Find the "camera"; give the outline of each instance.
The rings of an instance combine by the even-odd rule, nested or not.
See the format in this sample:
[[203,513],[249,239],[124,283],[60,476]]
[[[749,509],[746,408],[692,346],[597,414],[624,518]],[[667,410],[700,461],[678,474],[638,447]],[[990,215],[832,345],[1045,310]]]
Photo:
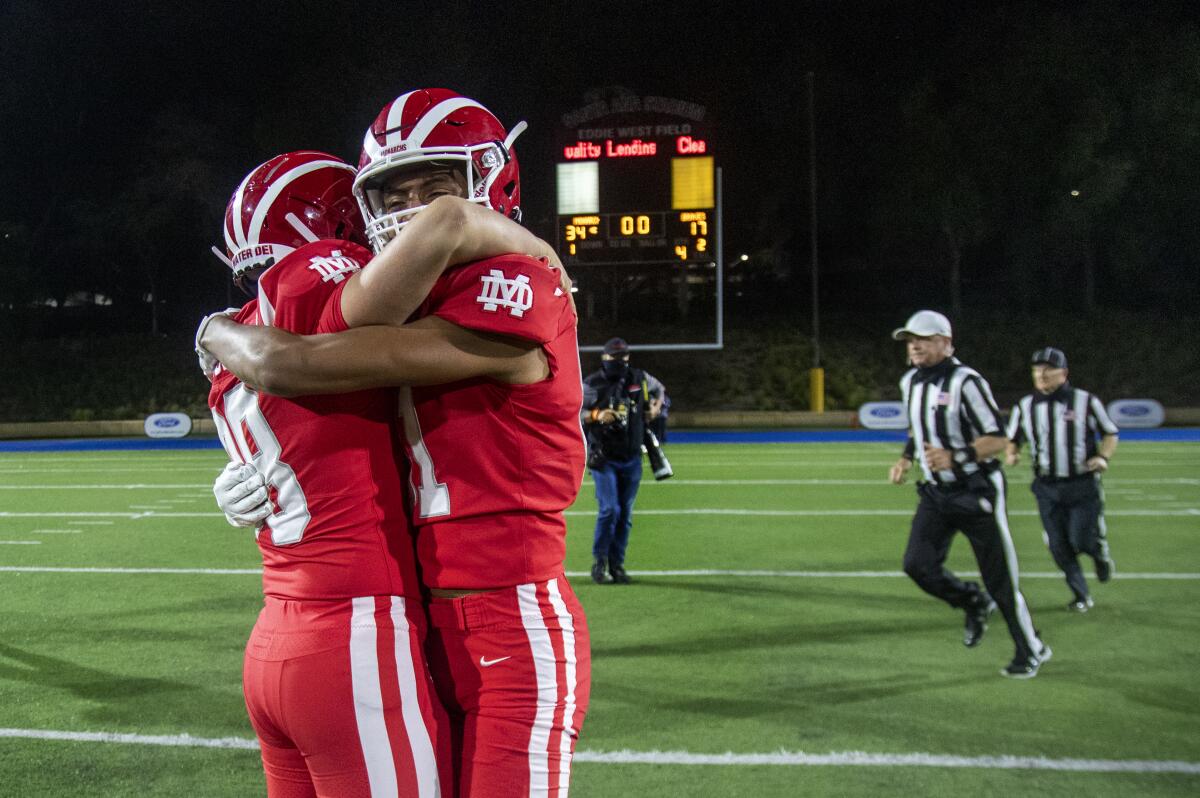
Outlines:
[[644,432],[642,450],[648,457],[655,480],[660,481],[673,476],[673,469],[654,433],[647,428]]

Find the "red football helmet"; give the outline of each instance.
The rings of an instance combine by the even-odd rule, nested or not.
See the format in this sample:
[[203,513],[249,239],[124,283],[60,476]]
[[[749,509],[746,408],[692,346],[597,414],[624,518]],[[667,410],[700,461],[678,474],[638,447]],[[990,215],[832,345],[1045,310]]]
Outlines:
[[450,164],[465,170],[468,200],[482,204],[519,221],[521,217],[520,202],[519,166],[511,145],[527,125],[521,121],[509,133],[495,116],[479,103],[447,89],[432,88],[407,92],[384,107],[366,133],[354,190],[367,225],[367,236],[377,252],[424,206],[388,213],[384,207],[381,188],[384,182],[398,170],[422,163]]
[[297,151],[276,156],[251,171],[240,184],[227,205],[224,226],[226,254],[214,247],[213,251],[233,270],[234,279],[243,289],[247,279],[304,244],[325,239],[343,239],[366,245],[363,223],[353,195],[354,168],[337,157],[314,151]]

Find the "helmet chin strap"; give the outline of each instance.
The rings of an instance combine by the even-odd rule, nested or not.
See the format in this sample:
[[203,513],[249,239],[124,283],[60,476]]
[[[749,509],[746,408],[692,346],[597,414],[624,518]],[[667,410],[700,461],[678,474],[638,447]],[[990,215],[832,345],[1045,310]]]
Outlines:
[[309,244],[320,240],[318,236],[314,233],[304,224],[302,220],[293,213],[290,212],[286,214],[285,219],[300,236],[305,239]]

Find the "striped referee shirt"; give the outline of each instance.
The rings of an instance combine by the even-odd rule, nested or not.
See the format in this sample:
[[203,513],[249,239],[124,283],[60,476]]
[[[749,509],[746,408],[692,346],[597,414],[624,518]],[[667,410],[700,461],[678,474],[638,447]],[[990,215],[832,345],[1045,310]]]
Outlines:
[[900,386],[909,424],[909,437],[904,454],[920,464],[925,480],[941,485],[959,482],[982,468],[990,469],[996,465],[995,457],[979,462],[969,462],[953,469],[934,471],[927,464],[924,451],[926,442],[932,447],[951,450],[967,447],[979,436],[1004,434],[1000,413],[988,384],[975,370],[950,357],[935,366],[922,369],[912,368],[902,376]]
[[1016,446],[1028,440],[1035,475],[1040,478],[1060,479],[1089,474],[1086,461],[1097,453],[1097,437],[1104,435],[1118,435],[1118,429],[1107,413],[1100,399],[1089,392],[1064,384],[1050,394],[1034,393],[1021,398],[1012,410],[1007,429],[1007,436]]

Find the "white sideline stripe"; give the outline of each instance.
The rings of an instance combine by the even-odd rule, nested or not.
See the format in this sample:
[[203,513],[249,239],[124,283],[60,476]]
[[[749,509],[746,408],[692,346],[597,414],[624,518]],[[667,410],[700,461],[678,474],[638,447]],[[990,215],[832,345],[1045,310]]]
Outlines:
[[[923,753],[894,754],[852,751],[818,754],[802,752],[740,753],[701,754],[684,751],[576,751],[575,762],[610,764],[701,765],[722,766],[908,766],[988,769],[1018,769],[1093,772],[1169,773],[1200,774],[1200,762],[1168,760],[1054,759],[1043,757],[995,756],[972,757]],[[148,735],[102,732],[72,732],[52,730],[0,728],[0,738],[133,744],[243,750],[258,750],[258,740],[236,737],[204,738],[187,735]]]
[[86,489],[123,490],[146,489],[194,489],[211,488],[211,485],[189,484],[163,484],[134,483],[130,484],[48,484],[26,485],[0,485],[0,490],[46,490],[69,489],[73,490]]
[[[752,480],[722,479],[675,479],[647,482],[652,486],[671,486],[675,485],[702,486],[729,485],[733,486],[760,485],[833,485],[893,487],[885,478],[873,479],[756,479]],[[0,490],[153,490],[157,489],[184,490],[203,490],[194,496],[207,498],[211,495],[210,484],[170,484],[130,483],[126,484],[56,484],[0,485]],[[1134,484],[1161,485],[1171,484],[1184,485],[1200,485],[1200,478],[1168,478],[1156,480],[1135,478],[1131,479],[1105,479],[1106,488]],[[187,500],[168,499],[167,502],[183,502]]]
[[613,752],[579,751],[575,757],[576,762],[625,764],[744,766],[751,765],[804,766],[905,766],[992,769],[1019,769],[1096,772],[1171,773],[1200,773],[1200,763],[1169,760],[1050,759],[1045,757],[987,756],[972,757],[924,753],[886,754],[854,751],[819,754],[800,752],[697,754],[684,751],[657,751],[643,752],[622,750]]
[[[821,571],[742,569],[687,569],[683,570],[630,570],[630,574],[636,576],[686,577],[703,576],[760,577],[773,578],[909,578],[901,571]],[[91,574],[156,574],[261,576],[262,569],[174,568],[69,567],[35,566],[0,566],[0,573],[68,573]],[[1113,575],[1113,580],[1200,580],[1200,573],[1176,572],[1123,572]],[[1062,579],[1062,573],[1057,572],[1022,572],[1022,578]],[[564,574],[569,577],[590,577],[590,571],[568,571]],[[958,571],[962,576],[979,576],[978,572]]]
[[[682,509],[644,509],[636,511],[639,516],[709,515],[728,516],[806,517],[830,517],[834,516],[857,517],[912,517],[913,509],[855,510],[764,510],[717,508],[684,508]],[[1112,510],[1106,508],[1105,515],[1109,517],[1135,516],[1158,517],[1175,517],[1200,516],[1200,508],[1191,507],[1178,510]],[[1038,512],[1034,510],[1023,510],[1008,512],[1009,517],[1018,516],[1038,517]],[[565,516],[595,516],[595,511],[574,510],[565,512]],[[158,513],[154,515],[173,515],[165,513]]]
[[30,566],[0,566],[0,573],[70,573],[93,574],[188,574],[211,575],[250,575],[261,576],[262,568],[248,569],[186,568],[133,568],[111,567],[52,567]]

